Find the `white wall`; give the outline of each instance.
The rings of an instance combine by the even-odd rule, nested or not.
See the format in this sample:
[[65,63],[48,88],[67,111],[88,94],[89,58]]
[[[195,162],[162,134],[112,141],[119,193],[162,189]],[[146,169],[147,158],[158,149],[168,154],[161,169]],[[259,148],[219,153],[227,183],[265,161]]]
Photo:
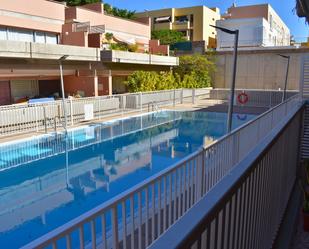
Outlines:
[[[284,32],[284,37],[283,39],[281,31],[270,26],[267,20],[263,18],[244,18],[240,19],[234,19],[218,20],[216,23],[217,26],[223,27],[234,30],[237,29],[239,30],[239,47],[256,47],[279,46],[285,46],[289,45],[289,33]],[[223,32],[218,30],[217,49],[230,47],[234,47],[234,36]]]

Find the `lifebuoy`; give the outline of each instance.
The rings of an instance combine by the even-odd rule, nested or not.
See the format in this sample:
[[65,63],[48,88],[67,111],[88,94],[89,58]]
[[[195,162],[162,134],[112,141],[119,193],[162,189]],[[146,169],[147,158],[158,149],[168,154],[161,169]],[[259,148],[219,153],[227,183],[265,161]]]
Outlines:
[[243,92],[239,94],[238,94],[237,98],[239,103],[242,104],[243,104],[247,103],[249,99],[248,95],[244,92]]
[[237,118],[242,121],[245,121],[247,119],[247,115],[245,114],[237,114]]

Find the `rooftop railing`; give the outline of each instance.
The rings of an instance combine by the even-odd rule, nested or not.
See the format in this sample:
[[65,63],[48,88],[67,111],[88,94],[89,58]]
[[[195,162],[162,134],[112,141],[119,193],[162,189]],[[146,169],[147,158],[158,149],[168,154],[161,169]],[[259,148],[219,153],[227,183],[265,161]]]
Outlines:
[[[205,148],[199,150],[170,167],[147,179],[130,189],[56,229],[28,244],[23,248],[44,248],[48,246],[71,248],[88,246],[94,248],[146,248],[159,237],[166,232],[153,246],[157,248],[164,248],[168,245],[182,246],[182,242],[192,245],[186,239],[192,236],[194,243],[196,238],[193,228],[187,233],[172,234],[178,238],[168,244],[165,236],[172,236],[168,229],[175,223],[175,227],[180,230],[178,224],[191,212],[190,208],[203,205],[203,209],[196,209],[204,214],[210,208],[205,204],[210,193],[213,198],[218,198],[214,193],[219,185],[231,184],[236,181],[233,172],[240,170],[238,164],[242,165],[248,163],[248,155],[255,152],[255,147],[260,144],[264,145],[269,137],[278,133],[283,134],[266,158],[263,150],[256,156],[264,161],[258,162],[262,169],[251,171],[246,171],[246,175],[252,172],[248,180],[242,175],[239,189],[234,187],[221,194],[230,204],[229,208],[216,209],[219,214],[211,212],[211,223],[206,223],[208,229],[210,225],[212,230],[207,230],[208,238],[212,238],[211,243],[217,243],[222,236],[231,236],[237,248],[253,248],[244,246],[244,242],[259,241],[246,239],[242,232],[249,233],[243,224],[250,224],[246,215],[250,215],[260,224],[263,220],[258,216],[254,216],[258,210],[263,214],[262,202],[266,207],[273,197],[279,202],[272,207],[271,212],[266,212],[273,224],[277,223],[283,211],[283,207],[287,199],[287,192],[289,191],[295,175],[292,166],[296,159],[296,155],[293,149],[298,144],[298,136],[294,134],[299,129],[301,104],[298,94],[266,112]],[[252,239],[256,239],[254,231],[259,231],[270,238],[276,227],[266,224],[263,230],[251,230]],[[234,216],[231,229],[218,232],[218,227],[222,228],[223,213],[229,219]],[[249,197],[256,202],[248,201],[249,193],[256,191],[255,197]],[[212,207],[216,203],[216,199],[210,199],[209,205]],[[263,186],[262,191],[266,195],[261,195],[259,191],[259,183]],[[187,224],[181,228],[186,231],[190,228]],[[274,191],[268,194],[270,187],[274,187]],[[200,225],[195,217],[192,222]],[[238,243],[242,243],[243,247],[237,247]],[[283,164],[284,170],[279,170]],[[250,211],[243,211],[248,209],[250,204]],[[271,160],[276,160],[274,165]],[[228,182],[224,179],[231,178]],[[259,205],[257,210],[254,205]],[[228,195],[232,191],[233,196]],[[275,209],[279,208],[278,214]],[[261,228],[256,225],[255,229]]]

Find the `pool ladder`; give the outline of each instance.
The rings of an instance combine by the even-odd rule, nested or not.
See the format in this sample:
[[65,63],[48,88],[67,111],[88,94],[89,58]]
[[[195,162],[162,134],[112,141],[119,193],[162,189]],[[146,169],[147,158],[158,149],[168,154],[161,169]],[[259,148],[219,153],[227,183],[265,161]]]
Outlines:
[[148,103],[148,112],[150,112],[150,106],[152,108],[152,112],[155,112],[153,111],[158,112],[159,110],[159,108],[156,102],[152,101],[153,102]]
[[57,131],[57,117],[52,117],[54,118],[45,118],[44,123],[45,129],[45,133],[48,133],[48,124],[52,126],[53,124],[55,134]]

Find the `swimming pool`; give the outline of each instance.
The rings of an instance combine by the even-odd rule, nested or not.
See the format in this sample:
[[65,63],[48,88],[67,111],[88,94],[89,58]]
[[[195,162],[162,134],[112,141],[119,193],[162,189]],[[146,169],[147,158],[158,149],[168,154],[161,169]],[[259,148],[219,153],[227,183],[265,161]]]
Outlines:
[[[50,231],[115,196],[145,179],[171,165],[198,149],[205,140],[210,141],[217,139],[226,133],[226,114],[211,112],[191,112],[161,111],[159,112],[83,127],[69,131],[67,137],[63,134],[46,135],[39,137],[11,143],[1,144],[0,150],[0,245],[4,248],[17,248]],[[240,115],[234,114],[233,123],[234,128],[252,119],[255,115]]]

